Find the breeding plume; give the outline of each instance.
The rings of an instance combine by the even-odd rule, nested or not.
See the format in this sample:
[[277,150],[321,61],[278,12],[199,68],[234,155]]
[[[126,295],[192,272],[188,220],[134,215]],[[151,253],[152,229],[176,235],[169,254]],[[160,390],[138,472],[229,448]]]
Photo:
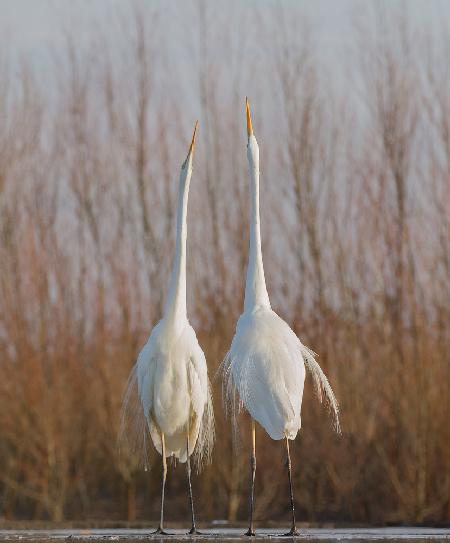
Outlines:
[[[199,466],[205,457],[209,458],[214,438],[214,423],[210,388],[205,357],[187,317],[186,300],[186,260],[187,214],[189,187],[192,174],[192,164],[195,147],[197,124],[196,123],[188,155],[182,166],[180,175],[177,214],[176,251],[163,318],[154,328],[131,373],[123,408],[122,433],[127,433],[144,444],[144,455],[147,434],[162,457],[161,515],[157,533],[164,534],[164,496],[168,457],[174,457],[187,465],[188,486],[192,520],[190,534],[197,533],[196,528],[191,482],[191,456],[194,452]],[[137,412],[133,403],[133,396],[137,399]]]
[[247,535],[255,535],[253,520],[253,505],[256,462],[255,420],[259,423],[274,440],[285,440],[286,445],[292,524],[290,532],[285,535],[297,535],[296,527],[289,441],[295,438],[301,426],[301,408],[306,368],[311,371],[320,399],[324,393],[334,413],[336,428],[339,432],[338,404],[327,379],[315,359],[313,352],[303,345],[285,321],[278,316],[271,308],[265,280],[261,247],[259,201],[259,149],[253,130],[248,101],[246,98],[247,130],[248,136],[247,155],[249,163],[251,202],[249,256],[245,292],[244,311],[238,321],[234,338],[222,366],[224,393],[227,402],[239,411],[244,406],[252,418],[251,426],[252,436],[250,508],[250,521]]

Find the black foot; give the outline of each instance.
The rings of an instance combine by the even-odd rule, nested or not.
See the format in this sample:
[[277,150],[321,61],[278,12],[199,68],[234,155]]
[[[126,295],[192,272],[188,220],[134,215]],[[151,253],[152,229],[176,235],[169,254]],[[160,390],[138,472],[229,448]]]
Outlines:
[[250,528],[249,528],[247,532],[243,535],[252,537],[256,536],[256,534],[254,530]]
[[281,533],[281,537],[293,537],[300,536],[300,534],[296,528],[294,526],[289,532],[282,534]]
[[158,529],[153,532],[150,533],[153,535],[166,535],[168,536],[172,534],[170,534],[165,531],[160,527],[158,527]]
[[194,526],[193,526],[188,533],[188,535],[204,535]]

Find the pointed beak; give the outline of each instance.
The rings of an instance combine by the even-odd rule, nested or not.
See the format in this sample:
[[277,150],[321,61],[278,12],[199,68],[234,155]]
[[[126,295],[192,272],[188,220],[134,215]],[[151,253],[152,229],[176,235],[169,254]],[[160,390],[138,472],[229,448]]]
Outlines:
[[196,140],[196,136],[198,125],[198,119],[195,124],[194,130],[190,147],[189,149],[188,156],[194,153]]
[[247,131],[248,137],[249,139],[252,134],[253,136],[253,131],[251,117],[249,104],[247,96],[246,98],[246,105],[247,125]]
[[198,119],[195,124],[194,130],[191,142],[188,153],[186,159],[183,164],[182,167],[184,169],[188,162],[190,157],[193,156],[195,149],[196,140],[196,136],[198,125]]

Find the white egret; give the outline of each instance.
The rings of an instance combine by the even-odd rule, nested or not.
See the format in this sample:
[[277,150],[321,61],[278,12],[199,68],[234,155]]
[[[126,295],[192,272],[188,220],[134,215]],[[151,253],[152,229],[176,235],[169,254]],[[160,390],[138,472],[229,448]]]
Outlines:
[[253,507],[256,461],[255,420],[259,423],[274,441],[284,439],[286,444],[292,524],[290,532],[286,535],[297,535],[296,527],[289,441],[295,438],[301,426],[301,408],[306,368],[311,371],[321,401],[323,391],[335,416],[336,428],[339,432],[338,404],[328,381],[314,357],[314,353],[303,345],[285,321],[280,318],[271,308],[265,280],[261,247],[259,201],[259,149],[253,130],[248,101],[246,98],[247,129],[248,135],[247,155],[250,173],[251,201],[249,255],[245,291],[244,311],[238,321],[233,341],[221,367],[225,399],[238,410],[245,406],[252,419],[251,489],[250,494],[250,525],[246,535],[254,536]]
[[[196,123],[188,155],[182,166],[180,175],[177,213],[176,252],[163,317],[154,328],[131,373],[123,408],[122,433],[132,434],[145,445],[148,432],[155,447],[162,457],[162,481],[160,522],[156,533],[164,534],[164,496],[167,468],[166,457],[174,457],[187,464],[187,473],[192,523],[190,534],[197,534],[192,493],[190,457],[194,452],[199,466],[204,458],[210,456],[214,435],[214,421],[210,388],[205,357],[187,317],[186,300],[186,260],[187,214],[189,187],[192,174],[192,165],[198,123]],[[132,402],[132,397],[136,398],[138,412]]]

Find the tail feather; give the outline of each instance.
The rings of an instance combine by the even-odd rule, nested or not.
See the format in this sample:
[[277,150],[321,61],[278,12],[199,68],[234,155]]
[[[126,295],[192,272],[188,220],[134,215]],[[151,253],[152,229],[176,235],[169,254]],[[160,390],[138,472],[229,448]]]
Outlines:
[[315,353],[303,345],[302,346],[301,350],[305,365],[312,375],[317,393],[320,401],[322,403],[324,395],[325,397],[330,409],[334,416],[334,426],[337,433],[341,434],[341,429],[339,419],[339,405],[329,382],[322,370],[320,366],[315,359]]

